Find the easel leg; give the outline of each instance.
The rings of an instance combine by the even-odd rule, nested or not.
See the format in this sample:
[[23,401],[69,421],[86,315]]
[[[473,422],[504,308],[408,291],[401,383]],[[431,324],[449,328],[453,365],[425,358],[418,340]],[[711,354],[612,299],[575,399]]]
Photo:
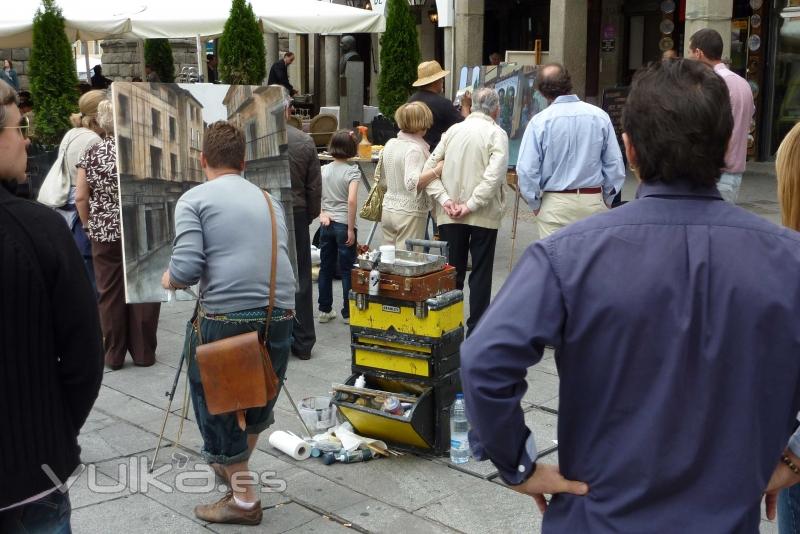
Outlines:
[[516,236],[517,232],[518,216],[519,207],[521,195],[518,184],[515,188],[515,197],[513,213],[512,220],[512,230],[511,232],[512,236],[510,256],[509,265],[509,272],[512,270],[513,266],[515,246]]
[[[157,444],[149,470],[149,472],[152,472],[156,463],[161,446],[167,422],[170,412],[175,393],[182,371],[185,358],[185,351],[182,351],[181,357],[179,363],[175,376],[171,390],[167,392],[168,402]],[[182,410],[185,414],[186,408],[186,399],[185,397]]]

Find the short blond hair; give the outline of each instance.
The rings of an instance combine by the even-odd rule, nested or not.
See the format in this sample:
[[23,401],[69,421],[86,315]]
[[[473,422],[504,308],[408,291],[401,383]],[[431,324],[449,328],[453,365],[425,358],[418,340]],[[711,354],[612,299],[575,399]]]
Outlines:
[[426,104],[417,101],[405,104],[397,109],[394,116],[396,122],[402,131],[411,134],[415,134],[430,129],[433,123],[433,116],[431,110]]
[[800,122],[794,126],[781,143],[777,153],[776,164],[778,187],[778,197],[781,210],[782,225],[795,230],[800,230]]

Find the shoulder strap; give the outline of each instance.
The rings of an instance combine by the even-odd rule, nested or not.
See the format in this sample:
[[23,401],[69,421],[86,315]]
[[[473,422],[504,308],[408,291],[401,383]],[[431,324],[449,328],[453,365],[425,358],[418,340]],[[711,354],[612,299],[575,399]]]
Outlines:
[[277,230],[276,219],[273,205],[269,193],[262,191],[266,200],[269,209],[271,226],[271,263],[270,267],[269,298],[266,320],[266,326],[265,335],[268,339],[268,330],[274,305],[274,300],[276,280],[277,248]]

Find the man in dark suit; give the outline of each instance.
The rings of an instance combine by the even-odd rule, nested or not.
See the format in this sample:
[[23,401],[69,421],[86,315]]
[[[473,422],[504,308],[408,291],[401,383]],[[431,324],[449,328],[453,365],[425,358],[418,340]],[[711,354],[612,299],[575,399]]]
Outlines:
[[295,56],[293,52],[287,51],[282,58],[271,66],[268,78],[268,85],[280,85],[286,88],[291,97],[298,93],[293,87],[289,81],[288,66],[293,63]]

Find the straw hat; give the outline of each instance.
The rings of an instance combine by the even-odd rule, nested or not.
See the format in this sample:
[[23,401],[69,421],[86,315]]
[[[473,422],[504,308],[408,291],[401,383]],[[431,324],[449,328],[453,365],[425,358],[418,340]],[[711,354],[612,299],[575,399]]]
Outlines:
[[441,66],[436,60],[421,63],[418,67],[418,79],[411,85],[414,87],[418,87],[425,86],[434,82],[441,78],[443,78],[449,74],[449,71],[443,70]]

